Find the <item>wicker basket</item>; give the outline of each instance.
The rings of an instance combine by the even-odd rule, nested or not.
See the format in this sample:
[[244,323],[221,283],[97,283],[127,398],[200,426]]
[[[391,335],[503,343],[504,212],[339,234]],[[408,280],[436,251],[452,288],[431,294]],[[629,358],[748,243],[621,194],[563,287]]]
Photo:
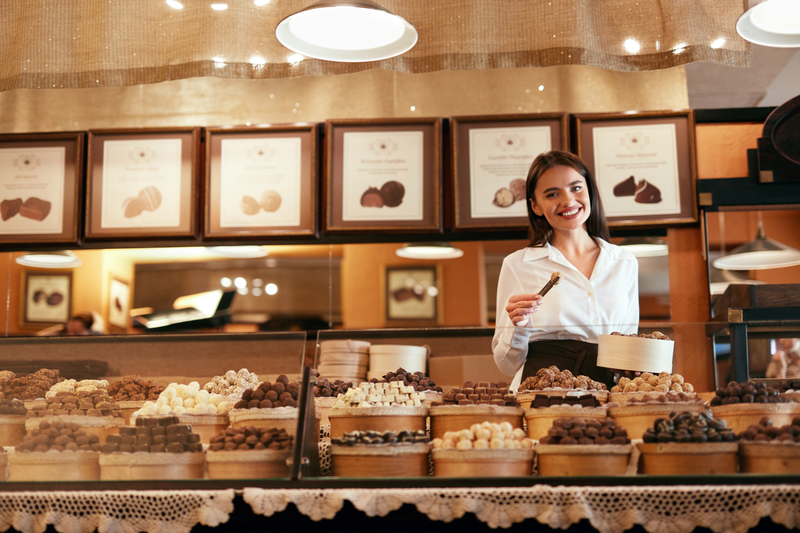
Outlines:
[[744,473],[771,474],[790,474],[795,475],[800,474],[800,443],[772,442],[739,442],[739,459],[740,471]]
[[656,420],[660,418],[668,418],[672,412],[701,412],[705,410],[704,404],[699,402],[689,403],[668,402],[666,403],[656,403],[625,405],[608,409],[609,414],[616,422],[618,426],[624,427],[627,431],[629,438],[634,439],[641,439],[647,429],[653,428]]
[[250,479],[273,478],[288,478],[290,474],[290,468],[287,464],[287,460],[292,454],[292,449],[280,450],[268,450],[232,451],[208,451],[206,455],[209,479]]
[[205,454],[196,452],[190,453],[130,453],[101,454],[99,459],[100,473],[100,479],[105,481],[130,480],[167,480],[202,479],[204,475],[205,463]]
[[537,445],[535,449],[538,457],[538,473],[542,476],[617,476],[625,474],[633,448],[633,444],[623,445],[615,445]]
[[758,403],[733,404],[710,407],[714,417],[726,421],[728,427],[736,433],[744,432],[750,425],[756,425],[765,415],[771,419],[774,426],[779,427],[785,425],[791,425],[793,417],[800,416],[800,403],[793,402],[789,403],[764,404]]
[[426,430],[426,416],[428,411],[427,407],[398,406],[397,407],[344,408],[331,410],[328,415],[330,420],[330,438],[342,437],[345,432],[374,430],[382,432],[387,430],[398,431],[408,430],[413,431]]
[[432,454],[434,469],[434,475],[438,477],[511,477],[530,476],[532,472],[533,450],[529,449],[502,449],[498,450],[486,449],[470,449],[464,450],[442,449],[434,449]]
[[479,424],[487,421],[494,423],[509,422],[515,428],[522,428],[522,421],[523,409],[519,407],[511,407],[487,405],[473,405],[463,406],[448,405],[433,407],[429,409],[431,438],[442,438],[446,432],[467,429],[474,424]]
[[426,442],[412,444],[374,445],[356,445],[352,446],[336,445],[331,446],[332,475],[338,477],[422,477],[428,475],[429,467],[428,458],[429,446]]
[[59,416],[52,416],[31,418],[27,418],[25,422],[25,428],[28,433],[39,427],[40,422],[45,421],[52,423],[56,422],[71,423],[76,423],[87,435],[97,435],[101,442],[105,442],[106,436],[119,433],[119,428],[124,425],[124,419],[120,417],[100,416],[100,417],[80,415],[61,415]]
[[[639,400],[645,398],[657,398],[668,393],[657,391],[647,391],[649,392],[609,393],[609,401],[623,404],[632,399],[636,399]],[[692,398],[698,395],[695,393],[683,393]]]
[[58,452],[43,452],[17,453],[11,454],[9,458],[10,468],[9,481],[91,481],[100,479],[100,467],[98,463],[99,453],[95,452],[81,451],[72,453]]
[[609,392],[605,390],[566,389],[546,389],[548,390],[522,391],[516,395],[516,399],[524,409],[530,408],[534,400],[537,395],[542,396],[560,397],[565,398],[568,396],[580,396],[591,395],[597,398],[598,402],[602,405],[609,401]]
[[[23,440],[26,433],[26,428],[25,423],[26,419],[25,415],[0,415],[0,446],[14,446]],[[5,479],[0,476],[0,480]]]
[[733,474],[737,472],[737,461],[738,443],[638,443],[637,447],[641,453],[639,467],[639,472],[643,474],[660,475],[692,475]]
[[552,428],[554,420],[570,418],[589,418],[602,419],[606,418],[608,410],[602,407],[598,408],[580,408],[556,406],[557,407],[539,408],[540,409],[530,408],[525,410],[524,415],[527,425],[528,436],[532,439],[538,440],[547,435],[548,431]]

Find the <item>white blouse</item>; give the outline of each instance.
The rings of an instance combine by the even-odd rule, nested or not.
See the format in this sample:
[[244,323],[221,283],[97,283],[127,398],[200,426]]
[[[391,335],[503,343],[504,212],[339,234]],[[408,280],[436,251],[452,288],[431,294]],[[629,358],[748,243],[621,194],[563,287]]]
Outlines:
[[[515,375],[511,387],[515,390],[520,383],[530,341],[543,340],[577,340],[597,344],[600,334],[637,332],[639,319],[638,282],[638,261],[631,253],[596,237],[601,250],[589,280],[571,264],[558,249],[548,244],[542,247],[528,247],[510,254],[503,262],[498,283],[496,328],[492,343],[494,359],[499,369],[506,375]],[[545,295],[539,310],[521,327],[515,326],[505,309],[511,296],[522,294],[537,294],[550,279],[551,274],[559,270],[563,276],[562,281]]]

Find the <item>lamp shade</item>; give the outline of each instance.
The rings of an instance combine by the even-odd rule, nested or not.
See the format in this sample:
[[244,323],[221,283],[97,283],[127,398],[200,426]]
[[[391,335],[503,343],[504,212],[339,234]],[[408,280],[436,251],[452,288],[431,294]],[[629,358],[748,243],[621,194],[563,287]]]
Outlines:
[[750,42],[764,46],[786,48],[800,47],[800,3],[796,0],[766,0],[745,12],[737,21],[736,28],[739,35]]
[[729,254],[714,260],[712,264],[715,268],[731,270],[759,270],[788,267],[800,264],[800,251],[791,247],[767,238],[762,225],[759,221],[758,233],[756,239],[738,247]]
[[364,62],[381,60],[403,54],[414,46],[418,39],[417,31],[410,23],[369,0],[323,0],[283,19],[276,28],[276,35],[281,44],[293,51],[308,57],[325,60],[343,62]]
[[40,268],[51,268],[55,269],[62,268],[74,268],[82,265],[82,261],[77,255],[70,251],[55,251],[51,252],[29,252],[15,259],[16,263],[26,266]]
[[433,260],[444,259],[452,259],[461,257],[465,253],[461,249],[454,247],[448,243],[442,242],[433,242],[431,243],[424,243],[408,244],[396,250],[396,255],[404,258]]
[[651,237],[637,237],[624,239],[620,242],[619,246],[630,252],[637,258],[644,257],[659,257],[668,255],[668,245],[663,241],[657,238]]

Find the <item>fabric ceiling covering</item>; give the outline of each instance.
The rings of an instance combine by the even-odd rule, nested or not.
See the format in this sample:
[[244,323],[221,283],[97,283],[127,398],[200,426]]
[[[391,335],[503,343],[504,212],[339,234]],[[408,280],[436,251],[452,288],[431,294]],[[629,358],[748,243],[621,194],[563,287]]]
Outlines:
[[[257,79],[344,74],[376,68],[415,73],[449,70],[538,67],[562,65],[588,65],[620,71],[639,71],[663,69],[701,60],[736,67],[749,67],[750,45],[735,33],[736,20],[747,8],[747,0],[381,0],[377,3],[408,20],[417,28],[420,38],[416,47],[401,57],[364,64],[339,63],[297,58],[277,41],[273,30],[281,19],[310,5],[314,0],[273,0],[260,7],[251,0],[227,0],[229,9],[217,12],[210,7],[212,0],[181,0],[185,9],[175,11],[163,0],[83,0],[77,3],[54,0],[20,0],[3,2],[0,8],[0,91],[18,88],[76,88],[135,85],[197,77]],[[636,54],[625,50],[624,43],[631,38],[641,46]],[[713,49],[711,43],[724,39],[723,45]]]

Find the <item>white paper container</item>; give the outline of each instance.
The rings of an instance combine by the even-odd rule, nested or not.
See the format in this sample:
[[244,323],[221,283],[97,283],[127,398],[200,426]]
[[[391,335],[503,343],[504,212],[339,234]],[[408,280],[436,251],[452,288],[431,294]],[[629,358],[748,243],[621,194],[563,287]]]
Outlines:
[[382,376],[388,372],[393,372],[400,368],[412,373],[418,371],[425,372],[427,351],[423,348],[422,351],[390,353],[370,353],[370,367],[370,373],[379,372]]
[[321,353],[319,357],[318,367],[322,365],[333,364],[355,364],[367,366],[369,363],[369,353],[339,352],[332,352],[330,353]]
[[407,354],[427,356],[428,352],[428,346],[404,345],[371,345],[369,351],[370,355],[377,354],[389,354],[402,355]]
[[672,364],[674,341],[668,340],[653,339],[641,337],[631,337],[616,335],[600,335],[599,341],[597,366],[606,368],[636,371],[647,371],[653,373],[672,372]]
[[322,341],[319,343],[320,349],[320,353],[333,352],[343,352],[368,353],[371,345],[369,342],[349,339],[342,340],[336,340]]

